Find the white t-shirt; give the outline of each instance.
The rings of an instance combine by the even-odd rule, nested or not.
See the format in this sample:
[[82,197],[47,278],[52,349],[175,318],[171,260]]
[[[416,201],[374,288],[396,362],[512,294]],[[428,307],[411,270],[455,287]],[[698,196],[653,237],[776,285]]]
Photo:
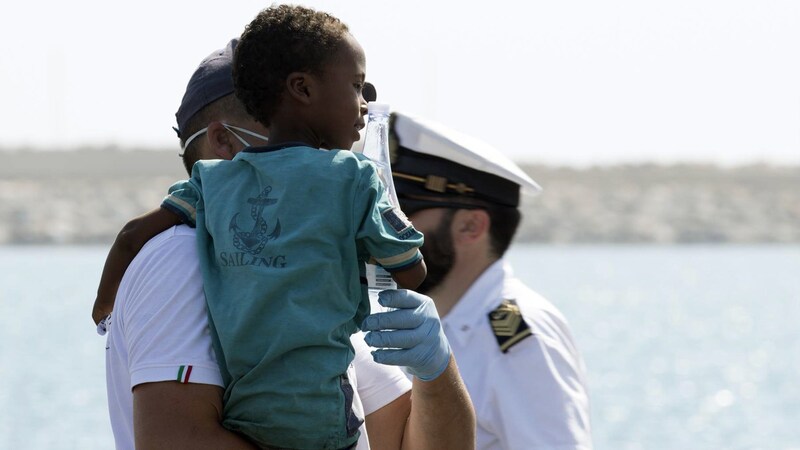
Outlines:
[[[106,371],[109,412],[117,449],[134,450],[132,387],[147,382],[176,381],[186,383],[200,383],[222,386],[222,381],[212,347],[208,326],[202,279],[197,253],[194,229],[177,225],[150,240],[142,249],[127,270],[119,288],[113,313],[108,322],[106,352]],[[350,375],[357,394],[354,399],[354,408],[362,407],[364,415],[369,415],[409,391],[412,385],[399,368],[377,364],[372,358],[360,332],[351,338],[356,352]],[[369,450],[366,430],[363,424],[357,450]]]
[[[549,449],[569,450],[587,450],[592,448],[589,401],[583,361],[575,345],[566,320],[552,304],[513,277],[510,267],[500,260],[488,268],[470,288],[442,321],[444,330],[475,408],[477,423],[477,450]],[[496,334],[488,316],[505,301],[513,301],[519,309],[513,314],[499,315]]]

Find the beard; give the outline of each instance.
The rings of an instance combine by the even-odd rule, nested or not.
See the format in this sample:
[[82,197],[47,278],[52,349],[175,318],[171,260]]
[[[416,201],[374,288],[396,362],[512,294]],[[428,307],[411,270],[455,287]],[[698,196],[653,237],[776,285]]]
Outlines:
[[427,268],[427,275],[425,279],[416,290],[421,293],[426,294],[439,285],[452,269],[454,262],[454,251],[451,234],[450,230],[455,210],[448,210],[443,216],[441,221],[436,229],[433,233],[427,233],[425,237],[425,243],[420,249],[425,261]]

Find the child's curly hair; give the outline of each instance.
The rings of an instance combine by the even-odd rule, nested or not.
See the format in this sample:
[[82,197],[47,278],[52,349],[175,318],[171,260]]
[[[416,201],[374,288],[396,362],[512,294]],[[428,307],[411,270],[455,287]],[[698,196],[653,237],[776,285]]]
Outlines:
[[278,5],[262,10],[245,29],[236,48],[233,67],[233,73],[236,96],[241,100],[250,115],[266,126],[270,126],[270,120],[281,99],[286,78],[291,72],[309,72],[320,75],[326,62],[336,53],[349,31],[347,26],[334,16],[300,6]]

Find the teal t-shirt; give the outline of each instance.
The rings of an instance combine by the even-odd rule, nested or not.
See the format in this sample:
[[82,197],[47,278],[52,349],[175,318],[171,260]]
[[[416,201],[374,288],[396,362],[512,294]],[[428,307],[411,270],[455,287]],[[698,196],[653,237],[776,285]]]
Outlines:
[[291,448],[343,448],[356,442],[358,424],[351,415],[345,373],[354,355],[349,338],[370,311],[363,270],[365,261],[374,260],[391,272],[418,263],[423,239],[401,212],[391,207],[373,164],[367,158],[349,151],[326,151],[299,145],[250,148],[241,152],[231,161],[201,161],[194,165],[192,179],[174,184],[162,206],[182,215],[189,224],[196,223],[206,297],[215,346],[226,385],[223,424],[230,429],[242,432],[263,445]]

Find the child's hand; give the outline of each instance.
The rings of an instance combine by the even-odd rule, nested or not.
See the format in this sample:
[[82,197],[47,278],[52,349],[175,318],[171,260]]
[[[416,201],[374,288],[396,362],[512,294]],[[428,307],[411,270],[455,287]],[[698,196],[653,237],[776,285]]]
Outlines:
[[97,331],[98,335],[103,336],[107,333],[108,326],[110,323],[111,319],[111,315],[110,314],[101,319],[97,325]]
[[99,296],[95,301],[92,312],[92,319],[97,326],[105,317],[111,314],[113,308],[106,306],[108,302],[103,302]]

